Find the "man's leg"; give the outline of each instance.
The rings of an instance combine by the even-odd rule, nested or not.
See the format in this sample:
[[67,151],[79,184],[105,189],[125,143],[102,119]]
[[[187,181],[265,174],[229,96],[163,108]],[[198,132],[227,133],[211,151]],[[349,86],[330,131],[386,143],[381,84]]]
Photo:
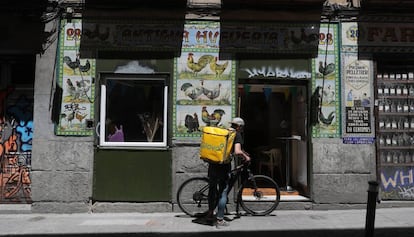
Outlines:
[[217,205],[217,201],[218,193],[217,187],[218,183],[216,178],[210,177],[209,182],[208,200],[209,210],[207,214],[208,219],[209,218],[212,218],[214,215],[214,211]]
[[228,188],[228,184],[225,180],[223,183],[223,180],[220,184],[219,191],[218,210],[217,215],[217,219],[221,219],[221,221],[224,217],[225,208],[227,203]]

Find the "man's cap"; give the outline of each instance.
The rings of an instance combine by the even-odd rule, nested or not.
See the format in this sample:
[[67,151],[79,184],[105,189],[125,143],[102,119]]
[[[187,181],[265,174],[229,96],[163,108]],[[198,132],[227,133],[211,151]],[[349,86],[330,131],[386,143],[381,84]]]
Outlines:
[[243,119],[239,117],[235,117],[231,122],[232,124],[236,124],[240,126],[244,126],[245,124],[244,120]]

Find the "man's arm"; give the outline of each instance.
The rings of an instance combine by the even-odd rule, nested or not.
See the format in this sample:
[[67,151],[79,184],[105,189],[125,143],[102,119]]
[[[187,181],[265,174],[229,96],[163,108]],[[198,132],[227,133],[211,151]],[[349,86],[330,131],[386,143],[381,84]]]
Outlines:
[[242,148],[240,143],[235,143],[234,147],[234,151],[235,155],[240,156],[245,160],[243,161],[249,162],[251,159],[249,155],[249,154],[242,150]]

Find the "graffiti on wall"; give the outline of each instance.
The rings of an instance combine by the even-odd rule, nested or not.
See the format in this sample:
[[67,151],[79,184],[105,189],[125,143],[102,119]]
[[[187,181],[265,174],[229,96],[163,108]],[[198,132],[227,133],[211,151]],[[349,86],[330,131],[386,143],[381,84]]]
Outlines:
[[0,118],[0,203],[31,203],[31,180],[30,176],[31,168],[32,141],[33,133],[33,102],[28,99],[24,96],[20,96],[14,104],[9,106],[4,111],[6,112]]
[[381,171],[381,195],[382,199],[395,199],[414,200],[414,171],[413,167],[384,167]]

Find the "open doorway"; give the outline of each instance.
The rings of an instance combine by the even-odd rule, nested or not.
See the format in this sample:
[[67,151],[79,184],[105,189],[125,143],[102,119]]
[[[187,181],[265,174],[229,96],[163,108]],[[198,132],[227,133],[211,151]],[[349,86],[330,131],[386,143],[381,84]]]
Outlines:
[[[309,197],[309,183],[308,172],[309,168],[308,155],[308,108],[307,103],[308,81],[297,81],[287,84],[286,81],[266,80],[258,80],[254,81],[241,79],[239,82],[239,95],[238,99],[240,116],[245,119],[246,125],[244,132],[245,145],[245,149],[253,155],[252,168],[254,173],[267,175],[275,179],[282,189],[282,195],[300,198],[304,198]],[[291,200],[299,200],[294,198]]]

